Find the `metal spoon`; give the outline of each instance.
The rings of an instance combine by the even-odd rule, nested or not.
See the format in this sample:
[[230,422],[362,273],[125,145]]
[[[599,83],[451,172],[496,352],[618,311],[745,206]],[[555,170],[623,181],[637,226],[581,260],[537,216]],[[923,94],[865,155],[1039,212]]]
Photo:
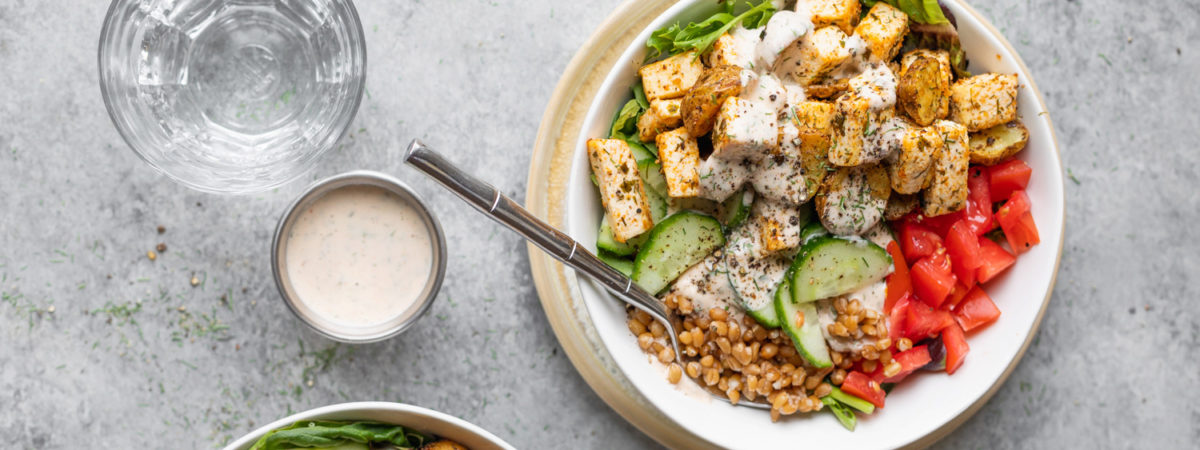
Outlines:
[[[666,328],[677,360],[681,360],[682,355],[677,340],[678,332],[669,319],[669,313],[663,303],[637,285],[628,277],[604,263],[573,239],[542,221],[488,184],[461,170],[418,140],[414,140],[407,149],[404,159],[406,163],[431,177],[477,209],[497,222],[516,232],[566,265],[600,283],[620,300],[649,314]],[[741,402],[737,404],[764,409],[769,405],[751,402]],[[717,398],[728,399],[713,393]]]

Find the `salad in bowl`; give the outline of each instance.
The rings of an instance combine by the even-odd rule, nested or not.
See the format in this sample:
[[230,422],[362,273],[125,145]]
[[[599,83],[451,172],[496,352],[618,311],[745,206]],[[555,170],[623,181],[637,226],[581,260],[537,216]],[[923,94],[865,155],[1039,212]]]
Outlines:
[[768,409],[771,422],[828,410],[846,429],[854,430],[860,416],[878,414],[892,390],[921,372],[955,373],[966,364],[969,338],[1001,319],[1001,311],[988,292],[994,282],[1041,242],[1029,188],[1034,168],[1021,157],[1031,134],[1022,119],[1041,112],[1020,110],[1021,80],[1016,72],[971,72],[952,10],[931,2],[848,0],[767,1],[760,3],[723,2],[700,20],[670,22],[648,34],[641,66],[606,134],[586,140],[587,166],[604,214],[595,225],[598,256],[659,298],[671,312],[682,354],[675,354],[664,326],[640,310],[628,309],[626,321],[631,337],[674,385],[687,379],[732,403],[753,402]]

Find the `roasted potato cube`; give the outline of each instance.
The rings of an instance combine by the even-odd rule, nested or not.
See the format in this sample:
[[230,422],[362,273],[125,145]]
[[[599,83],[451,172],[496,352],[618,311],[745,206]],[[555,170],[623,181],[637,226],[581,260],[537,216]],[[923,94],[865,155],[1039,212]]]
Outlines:
[[908,16],[902,11],[884,2],[880,1],[875,4],[854,30],[854,34],[858,36],[865,41],[870,52],[870,61],[885,62],[892,60],[898,53],[908,29]]
[[695,84],[704,70],[704,66],[697,56],[695,51],[688,51],[642,67],[639,71],[645,94],[649,101],[682,97]]
[[919,199],[917,195],[910,195],[895,193],[893,192],[889,197],[887,204],[884,211],[884,219],[888,221],[894,221],[900,219],[909,213],[917,209],[919,205]]
[[770,150],[778,145],[778,117],[775,111],[769,111],[748,100],[737,97],[728,97],[722,105],[712,132],[713,156],[720,155],[723,159],[734,161],[767,154]]
[[849,93],[840,97],[835,104],[836,110],[831,123],[833,132],[831,144],[829,150],[829,161],[835,165],[847,167],[860,165],[862,161],[863,145],[862,137],[866,131],[870,121],[870,103],[868,99],[853,93]]
[[826,175],[832,168],[828,161],[828,151],[833,130],[832,122],[836,109],[832,103],[816,101],[803,101],[792,106],[787,116],[790,122],[780,126],[780,147],[783,152],[789,154],[798,153],[803,171],[803,186],[798,186],[794,189],[802,195],[797,195],[794,201],[800,203],[809,200],[816,194]]
[[1015,120],[999,125],[971,134],[969,139],[970,153],[970,162],[989,166],[997,164],[1023,150],[1029,138],[1029,132],[1020,120]]
[[967,127],[968,131],[978,131],[1014,120],[1017,116],[1018,79],[1017,74],[1004,74],[988,73],[960,79],[951,86],[951,99],[949,119]]
[[714,43],[710,51],[706,56],[707,65],[714,68],[724,65],[729,65],[751,69],[754,63],[756,44],[758,40],[758,31],[735,26],[731,31],[720,36]]
[[900,194],[915,194],[925,187],[930,180],[934,162],[938,160],[944,143],[941,133],[936,126],[924,127],[910,126],[902,133],[899,150],[888,166],[892,189]]
[[833,98],[849,89],[849,84],[847,79],[838,79],[836,80],[827,80],[819,84],[811,84],[804,87],[804,91],[807,96],[813,98],[828,99]]
[[732,65],[721,65],[706,70],[695,84],[684,96],[682,102],[682,115],[685,126],[691,136],[702,136],[707,134],[712,130],[717,118],[718,111],[727,98],[739,96],[743,88],[742,68]]
[[815,197],[815,207],[822,224],[832,233],[838,235],[860,235],[875,226],[882,218],[891,190],[886,169],[879,165],[865,165],[863,166],[838,168],[826,177],[819,194]]
[[665,131],[679,127],[682,122],[682,99],[654,100],[642,115],[637,122],[640,140],[646,142],[654,140],[656,136]]
[[421,447],[420,450],[468,450],[468,448],[456,442],[444,439],[440,439],[429,443]]
[[905,54],[902,59],[897,90],[898,109],[919,126],[928,126],[937,120],[946,118],[949,113],[951,73],[949,54],[943,50],[934,51],[923,49],[918,49]]
[[668,190],[668,196],[677,198],[684,197],[694,197],[698,195],[700,190],[698,168],[700,164],[699,149],[696,139],[690,136],[684,127],[657,135],[656,144],[658,148],[658,156],[662,166]]
[[859,20],[861,9],[860,0],[798,0],[795,8],[797,12],[806,9],[812,14],[811,20],[816,27],[835,26],[846,34],[851,34]]
[[785,74],[801,86],[823,83],[834,69],[851,57],[851,52],[846,43],[847,35],[835,27],[823,27],[809,33],[785,49],[776,63],[777,73]]
[[587,144],[589,161],[600,191],[602,203],[606,212],[616,240],[625,242],[649,230],[654,224],[643,184],[638,171],[636,161],[627,143],[619,139],[588,139]]
[[833,128],[832,124],[837,110],[833,103],[818,101],[804,101],[793,105],[790,116],[797,126],[801,139],[822,142],[828,146],[833,133]]
[[968,178],[969,154],[967,146],[968,134],[966,127],[955,122],[940,120],[933,125],[941,134],[944,145],[938,158],[935,162],[928,187],[924,190],[923,201],[923,211],[926,216],[937,216],[961,210],[965,207],[968,195]]

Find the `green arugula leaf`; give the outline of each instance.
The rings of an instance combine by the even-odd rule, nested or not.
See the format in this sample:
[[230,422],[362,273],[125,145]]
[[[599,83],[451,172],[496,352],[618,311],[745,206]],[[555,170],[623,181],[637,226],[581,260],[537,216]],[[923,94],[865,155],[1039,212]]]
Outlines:
[[860,0],[863,5],[869,8],[882,1],[901,10],[913,20],[918,23],[925,24],[936,24],[949,23],[949,21],[942,12],[937,0]]
[[610,138],[627,140],[637,132],[636,123],[642,109],[640,105],[636,99],[630,99],[619,111],[614,119],[610,131]]
[[635,100],[636,100],[643,110],[647,110],[649,108],[650,104],[646,97],[644,92],[644,88],[640,79],[632,88]]
[[302,421],[286,427],[269,432],[252,446],[250,450],[278,450],[305,447],[332,447],[351,443],[378,444],[388,444],[402,448],[416,448],[431,440],[418,432],[399,426],[373,422]]
[[776,10],[771,0],[765,0],[757,6],[747,2],[750,8],[739,15],[733,15],[733,1],[724,2],[724,11],[714,14],[702,22],[689,24],[681,28],[679,22],[652,32],[646,44],[648,48],[646,61],[654,60],[664,55],[673,55],[693,50],[700,54],[704,54],[720,36],[739,23],[748,28],[755,28],[765,25]]

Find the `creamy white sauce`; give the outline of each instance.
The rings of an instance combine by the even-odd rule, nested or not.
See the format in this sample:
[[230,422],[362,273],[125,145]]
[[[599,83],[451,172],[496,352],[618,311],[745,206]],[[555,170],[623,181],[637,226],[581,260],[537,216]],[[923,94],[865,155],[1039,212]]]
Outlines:
[[867,43],[858,34],[852,34],[845,39],[844,45],[851,56],[844,61],[830,74],[830,78],[836,80],[850,78],[858,74],[867,61],[868,51]]
[[345,326],[367,327],[381,324],[397,317],[413,313],[432,271],[433,246],[430,233],[420,214],[414,207],[391,192],[373,186],[348,186],[329,192],[302,211],[291,227],[286,244],[286,270],[298,301],[318,316]]
[[779,10],[772,16],[761,35],[761,39],[756,45],[756,65],[764,69],[773,68],[781,52],[812,30],[813,26],[810,15],[784,10]]
[[[761,221],[753,215],[749,220],[732,232],[725,248],[725,259],[731,285],[741,300],[753,311],[764,307],[773,301],[774,292],[790,264],[790,259],[773,254],[768,253],[762,239]],[[754,210],[760,210],[757,202]]]
[[827,230],[836,235],[843,236],[860,235],[876,225],[882,219],[884,209],[886,205],[886,199],[880,199],[872,195],[866,172],[862,165],[851,169],[843,184],[833,189],[825,191],[824,211],[820,216],[821,221]]
[[671,286],[670,293],[683,296],[692,301],[694,313],[706,315],[711,308],[726,309],[731,316],[735,315],[740,319],[742,313],[732,286],[729,281],[725,262],[722,251],[718,250],[684,272]]
[[871,110],[876,111],[893,107],[896,102],[897,77],[886,64],[879,63],[871,65],[862,72],[849,80],[850,89],[861,97],[868,99]]
[[725,53],[728,57],[727,63],[749,69],[753,69],[756,63],[755,57],[757,44],[759,41],[759,36],[764,28],[759,28],[749,29],[738,26],[729,31],[729,35],[732,39],[732,49]]
[[724,200],[740,189],[749,177],[751,170],[747,161],[743,160],[729,160],[714,154],[702,162],[697,170],[700,182],[700,197],[719,202]]

